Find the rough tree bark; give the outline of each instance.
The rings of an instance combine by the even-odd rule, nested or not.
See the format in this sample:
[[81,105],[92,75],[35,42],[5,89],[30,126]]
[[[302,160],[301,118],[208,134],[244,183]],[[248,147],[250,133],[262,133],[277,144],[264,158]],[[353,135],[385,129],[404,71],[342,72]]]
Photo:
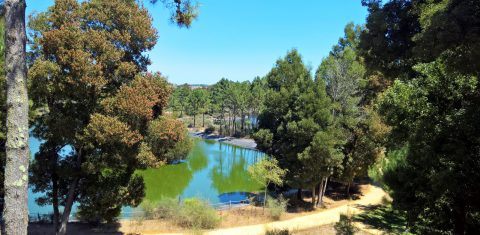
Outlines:
[[7,133],[6,152],[5,179],[4,213],[5,231],[7,235],[14,234],[27,234],[28,218],[28,169],[29,165],[28,130],[28,106],[27,83],[26,48],[25,13],[26,4],[25,0],[5,0],[5,66],[7,86]]

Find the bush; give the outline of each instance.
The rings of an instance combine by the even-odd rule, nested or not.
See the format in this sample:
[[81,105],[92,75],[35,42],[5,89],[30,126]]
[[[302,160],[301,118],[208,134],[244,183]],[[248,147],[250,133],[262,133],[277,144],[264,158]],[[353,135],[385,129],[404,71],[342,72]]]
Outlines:
[[215,131],[215,127],[211,125],[212,126],[208,126],[205,130],[204,132],[206,133],[204,134],[210,134],[214,132]]
[[182,205],[176,217],[176,221],[180,226],[189,228],[198,229],[211,229],[216,227],[220,223],[220,218],[217,213],[207,202],[197,199],[186,199]]
[[266,235],[289,235],[291,234],[289,230],[287,229],[275,229],[271,230],[267,230],[265,234]]
[[353,223],[353,219],[351,215],[347,214],[342,214],[341,213],[339,222],[335,223],[334,227],[337,235],[352,235],[356,233],[359,229],[354,226]]
[[141,206],[143,213],[144,218],[151,219],[156,219],[156,203],[154,203],[148,200],[146,200],[142,202]]
[[288,200],[284,199],[281,195],[278,199],[268,198],[267,199],[266,207],[268,208],[269,214],[270,217],[275,220],[279,220],[281,217],[286,211],[288,203]]
[[207,202],[197,199],[186,199],[181,205],[174,199],[164,199],[155,203],[146,200],[141,204],[144,214],[144,218],[149,219],[165,219],[173,221],[182,227],[196,229],[209,229],[214,228],[220,223],[220,218],[217,214],[216,210],[211,207]]
[[174,218],[180,209],[180,206],[178,202],[174,199],[163,199],[160,201],[155,203],[147,200],[144,201],[141,205],[143,212],[144,218],[147,219],[165,219]]

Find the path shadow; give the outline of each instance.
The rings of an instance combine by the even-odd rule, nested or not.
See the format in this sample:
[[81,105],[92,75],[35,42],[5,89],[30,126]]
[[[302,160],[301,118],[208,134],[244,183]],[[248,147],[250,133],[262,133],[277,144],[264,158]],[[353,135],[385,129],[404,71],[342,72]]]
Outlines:
[[[86,234],[103,235],[119,235],[124,234],[119,231],[120,225],[119,223],[115,223],[98,225],[94,225],[86,223],[79,223],[73,222],[75,223],[69,223],[67,229],[67,234],[72,235],[82,235]],[[52,223],[29,223],[28,230],[28,235],[50,235],[55,233]]]
[[381,205],[370,205],[368,206],[356,205],[357,208],[364,210],[364,212],[355,216],[354,217],[354,221],[363,223],[373,228],[385,231],[389,234],[391,233],[395,234],[399,234],[405,232],[407,223],[405,213],[395,210],[391,206]]

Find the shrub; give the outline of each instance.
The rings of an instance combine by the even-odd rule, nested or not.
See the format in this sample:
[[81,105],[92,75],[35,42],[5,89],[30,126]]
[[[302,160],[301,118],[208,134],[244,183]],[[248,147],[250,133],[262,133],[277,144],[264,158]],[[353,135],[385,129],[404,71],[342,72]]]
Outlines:
[[354,226],[353,223],[353,219],[351,215],[347,214],[342,214],[341,213],[339,222],[335,223],[334,227],[337,235],[352,235],[356,233],[359,229]]
[[182,227],[194,229],[209,229],[214,228],[219,224],[220,220],[216,210],[210,206],[207,202],[197,199],[186,199],[183,203],[179,204],[175,199],[164,199],[155,203],[146,200],[141,205],[144,212],[144,218],[149,219],[163,219],[170,220]]
[[287,229],[275,229],[271,230],[267,230],[265,234],[266,235],[289,235],[291,234],[289,230]]
[[142,202],[141,207],[143,211],[144,218],[151,219],[155,219],[156,211],[156,203],[152,202],[148,200],[146,200]]
[[214,132],[215,131],[215,127],[213,126],[209,126],[205,129],[204,133],[205,131],[205,134],[210,134]]
[[286,211],[288,203],[288,200],[284,199],[281,195],[278,199],[268,198],[267,199],[266,207],[268,208],[269,214],[270,217],[275,220],[279,220],[281,217]]
[[180,226],[189,228],[198,229],[209,229],[214,228],[220,223],[220,218],[217,213],[207,202],[197,199],[186,199],[182,205],[180,210],[176,219],[177,222]]
[[161,201],[154,203],[148,200],[144,201],[141,205],[142,208],[144,213],[144,217],[147,219],[163,219],[174,218],[180,209],[180,205],[178,203],[175,199],[162,199]]

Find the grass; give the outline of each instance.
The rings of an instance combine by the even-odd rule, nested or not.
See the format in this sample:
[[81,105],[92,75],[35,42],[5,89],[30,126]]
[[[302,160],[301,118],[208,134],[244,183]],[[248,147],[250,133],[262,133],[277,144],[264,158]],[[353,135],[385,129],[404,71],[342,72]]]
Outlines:
[[408,234],[404,232],[407,230],[406,214],[403,212],[395,210],[389,205],[378,205],[374,206],[369,206],[364,208],[366,211],[358,215],[354,216],[354,221],[361,222],[372,227],[386,232],[389,234]]

